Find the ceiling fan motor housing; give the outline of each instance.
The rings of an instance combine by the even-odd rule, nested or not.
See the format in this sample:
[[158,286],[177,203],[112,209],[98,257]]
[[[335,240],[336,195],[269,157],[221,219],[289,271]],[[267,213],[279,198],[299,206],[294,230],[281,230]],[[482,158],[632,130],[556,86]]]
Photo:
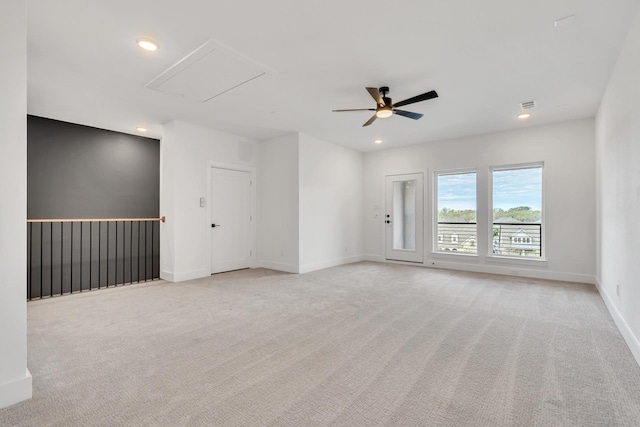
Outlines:
[[384,86],[379,88],[379,91],[382,97],[382,99],[384,103],[384,105],[380,105],[379,107],[384,107],[393,105],[392,104],[392,99],[386,96],[389,91],[389,87]]

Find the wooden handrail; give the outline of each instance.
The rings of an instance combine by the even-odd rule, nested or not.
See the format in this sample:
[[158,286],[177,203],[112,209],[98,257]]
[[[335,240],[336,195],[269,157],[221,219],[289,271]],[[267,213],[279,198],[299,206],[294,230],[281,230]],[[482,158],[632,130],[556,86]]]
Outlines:
[[108,222],[131,221],[156,221],[165,222],[166,218],[167,217],[163,216],[159,218],[95,218],[73,219],[27,219],[27,223],[42,223],[49,222],[53,223],[76,222]]

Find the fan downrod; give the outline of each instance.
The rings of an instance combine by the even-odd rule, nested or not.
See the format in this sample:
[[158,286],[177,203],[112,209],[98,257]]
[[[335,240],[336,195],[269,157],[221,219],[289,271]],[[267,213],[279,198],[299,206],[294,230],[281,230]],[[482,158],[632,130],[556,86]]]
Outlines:
[[387,93],[390,91],[389,88],[389,87],[384,86],[379,88],[379,91],[383,97],[386,97]]

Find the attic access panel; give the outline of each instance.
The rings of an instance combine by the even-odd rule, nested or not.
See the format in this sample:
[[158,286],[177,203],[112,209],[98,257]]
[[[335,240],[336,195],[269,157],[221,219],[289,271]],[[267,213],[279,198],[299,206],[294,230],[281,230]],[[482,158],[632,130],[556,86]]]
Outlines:
[[264,75],[270,70],[230,49],[209,40],[205,43],[170,67],[144,86],[175,96],[182,97],[204,103],[208,102],[218,96]]

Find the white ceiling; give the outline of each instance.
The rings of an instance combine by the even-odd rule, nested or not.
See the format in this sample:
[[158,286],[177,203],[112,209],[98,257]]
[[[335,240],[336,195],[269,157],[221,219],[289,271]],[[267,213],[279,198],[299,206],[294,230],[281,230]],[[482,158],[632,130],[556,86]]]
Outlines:
[[[130,133],[139,125],[149,128],[148,136],[161,137],[162,124],[177,119],[260,140],[300,131],[361,151],[393,147],[593,116],[640,0],[486,0],[482,1],[460,0],[272,0],[268,1],[156,0],[29,0],[28,61],[28,110],[30,114]],[[210,39],[270,71],[205,103],[144,87],[150,81]],[[332,109],[376,107],[364,86],[390,86],[394,102],[434,89],[441,97],[402,108],[426,115],[418,121],[396,116],[362,127],[372,112],[331,113]],[[538,105],[527,122],[516,119],[520,102],[535,99]],[[159,41],[160,49],[154,53],[143,52],[134,42],[143,35]],[[554,20],[575,14],[572,24],[555,27]],[[380,147],[372,143],[377,137],[385,141]],[[211,79],[225,78],[212,73]]]

